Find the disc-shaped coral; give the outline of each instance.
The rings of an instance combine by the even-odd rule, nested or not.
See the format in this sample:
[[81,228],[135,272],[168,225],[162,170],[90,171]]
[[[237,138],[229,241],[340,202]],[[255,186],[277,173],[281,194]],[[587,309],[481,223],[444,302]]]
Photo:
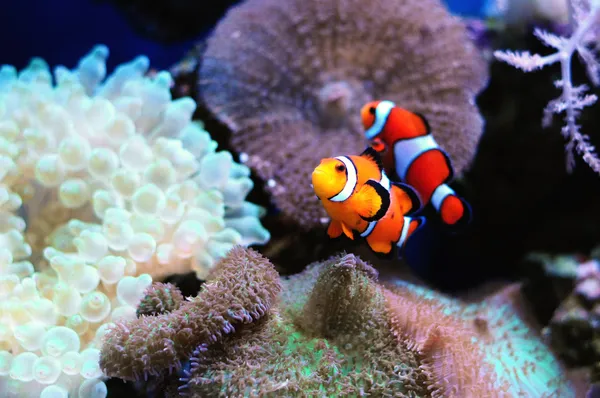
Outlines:
[[387,299],[392,322],[399,335],[414,341],[423,358],[424,366],[432,371],[434,383],[430,388],[434,396],[455,397],[488,397],[492,398],[519,397],[575,397],[585,390],[587,383],[567,372],[550,349],[542,340],[539,332],[540,328],[527,310],[527,304],[521,295],[519,285],[510,285],[495,292],[480,302],[469,303],[451,299],[433,291],[400,281],[396,286],[388,286]]
[[249,0],[229,11],[208,41],[199,75],[201,96],[211,111],[233,131],[232,144],[236,150],[247,154],[247,163],[267,182],[266,187],[283,213],[306,227],[318,225],[325,213],[313,195],[310,186],[310,174],[321,158],[345,154],[359,154],[367,144],[362,135],[359,111],[363,104],[372,99],[387,99],[427,116],[437,140],[451,155],[458,175],[467,167],[475,151],[482,129],[482,120],[472,99],[487,81],[487,67],[466,34],[464,27],[438,0],[379,0],[366,3],[358,0]]

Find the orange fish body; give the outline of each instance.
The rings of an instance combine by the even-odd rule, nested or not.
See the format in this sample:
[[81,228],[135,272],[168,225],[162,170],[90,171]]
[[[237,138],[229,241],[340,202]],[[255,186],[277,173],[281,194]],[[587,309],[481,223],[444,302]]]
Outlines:
[[361,109],[361,116],[367,139],[371,140],[373,148],[379,152],[383,152],[383,163],[386,170],[392,171],[403,181],[414,188],[419,194],[424,205],[431,202],[443,221],[446,225],[457,225],[469,222],[471,218],[471,210],[469,204],[461,198],[447,184],[453,179],[453,171],[450,158],[436,142],[430,130],[429,124],[423,116],[399,107],[389,101],[375,101],[367,104]]
[[371,147],[359,156],[340,156],[333,158],[322,159],[312,174],[312,182],[315,193],[322,203],[331,220],[327,232],[332,239],[344,235],[353,240],[357,235],[366,241],[371,250],[380,254],[391,254],[395,248],[402,249],[409,236],[424,222],[424,218],[413,218],[405,216],[420,209],[420,200],[416,192],[404,184],[395,184],[391,182],[384,171],[378,155]]

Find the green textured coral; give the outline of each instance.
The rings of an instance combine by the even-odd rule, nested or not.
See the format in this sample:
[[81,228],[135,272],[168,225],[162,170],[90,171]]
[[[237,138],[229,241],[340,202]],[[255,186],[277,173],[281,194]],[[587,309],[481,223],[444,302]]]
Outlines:
[[[166,396],[186,393],[195,397],[290,397],[360,396],[495,398],[501,390],[509,396],[564,397],[575,396],[572,385],[553,356],[527,321],[518,300],[518,289],[513,286],[503,290],[477,305],[468,305],[423,288],[405,283],[385,287],[378,282],[376,270],[354,255],[343,254],[308,266],[302,273],[279,280],[272,264],[252,250],[237,247],[215,269],[214,277],[193,301],[168,314],[144,317],[135,322],[109,331],[100,362],[108,375],[123,377],[140,377],[144,374],[158,375]],[[165,370],[176,368],[189,356],[192,362],[183,379],[176,375],[168,376]],[[161,331],[154,339],[136,329]],[[172,356],[168,359],[159,347],[167,343]],[[257,302],[265,303],[264,311],[256,314]],[[129,333],[145,337],[136,342]],[[241,313],[254,314],[250,317],[239,317]]]
[[407,345],[405,341],[396,337],[386,313],[385,299],[382,288],[376,283],[376,270],[353,255],[341,255],[311,266],[306,272],[283,281],[284,290],[280,307],[260,324],[244,329],[215,345],[196,351],[186,388],[195,396],[356,396],[367,394],[374,396],[427,396],[427,386],[433,384],[427,371],[421,369],[418,353]]
[[216,344],[203,347],[195,353],[185,389],[194,396],[263,397],[384,396],[407,397],[498,397],[498,391],[505,391],[508,396],[562,397],[575,396],[573,385],[524,315],[517,287],[511,286],[498,292],[479,304],[469,305],[423,288],[404,283],[386,288],[377,282],[377,272],[368,264],[353,255],[342,255],[308,266],[303,273],[283,279],[282,302],[259,323],[242,329]]
[[426,396],[427,376],[417,370],[418,364],[414,356],[408,361],[401,361],[408,353],[401,348],[395,349],[364,351],[355,349],[351,346],[341,346],[337,342],[321,337],[311,337],[279,315],[271,315],[267,320],[225,340],[217,346],[208,347],[205,352],[197,352],[193,362],[193,367],[187,387],[195,396],[356,396],[365,393],[378,396]]
[[[338,395],[346,393],[338,380],[340,375],[348,375],[352,369],[343,366],[344,357],[337,348],[324,339],[316,338],[308,338],[278,315],[273,314],[259,324],[247,329],[215,346],[194,358],[192,376],[187,386],[194,396],[278,396],[292,394],[296,395],[313,391],[328,395]],[[267,358],[270,362],[265,366]]]
[[144,297],[138,306],[136,313],[137,317],[144,315],[156,315],[170,312],[179,308],[182,304],[184,299],[182,293],[173,285],[169,283],[154,282],[152,285],[147,288],[144,294]]

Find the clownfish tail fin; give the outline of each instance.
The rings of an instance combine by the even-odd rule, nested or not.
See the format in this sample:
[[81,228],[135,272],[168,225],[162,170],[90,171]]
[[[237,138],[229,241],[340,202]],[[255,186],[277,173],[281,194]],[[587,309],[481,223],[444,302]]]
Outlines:
[[396,245],[397,248],[398,258],[402,258],[405,247],[408,240],[412,234],[420,228],[426,223],[426,219],[422,216],[416,217],[406,217],[405,215],[403,229],[399,240]]
[[454,228],[461,228],[469,224],[472,219],[472,210],[470,205],[467,201],[453,193],[445,197],[438,210],[441,218],[444,224],[451,226]]

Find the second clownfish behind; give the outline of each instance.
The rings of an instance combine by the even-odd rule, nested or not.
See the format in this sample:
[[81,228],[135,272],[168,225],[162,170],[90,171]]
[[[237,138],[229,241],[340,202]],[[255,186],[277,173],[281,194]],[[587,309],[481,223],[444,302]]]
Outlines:
[[331,238],[337,238],[343,234],[353,240],[356,235],[365,239],[371,250],[378,254],[389,255],[396,251],[400,254],[407,240],[416,229],[424,223],[424,217],[407,217],[421,208],[419,196],[411,187],[401,183],[392,183],[385,173],[377,152],[370,147],[359,156],[341,156],[323,159],[312,173],[313,188],[331,219],[327,232]]
[[463,198],[458,197],[454,190],[447,185],[453,179],[453,171],[450,158],[436,142],[432,135],[427,120],[421,115],[402,108],[389,101],[375,101],[366,104],[361,111],[361,116],[366,138],[370,140],[373,148],[380,152],[384,153],[384,166],[390,173],[394,172],[401,180],[413,187],[419,194],[424,204],[431,202],[445,224],[455,226],[468,223],[471,218],[471,207]]

